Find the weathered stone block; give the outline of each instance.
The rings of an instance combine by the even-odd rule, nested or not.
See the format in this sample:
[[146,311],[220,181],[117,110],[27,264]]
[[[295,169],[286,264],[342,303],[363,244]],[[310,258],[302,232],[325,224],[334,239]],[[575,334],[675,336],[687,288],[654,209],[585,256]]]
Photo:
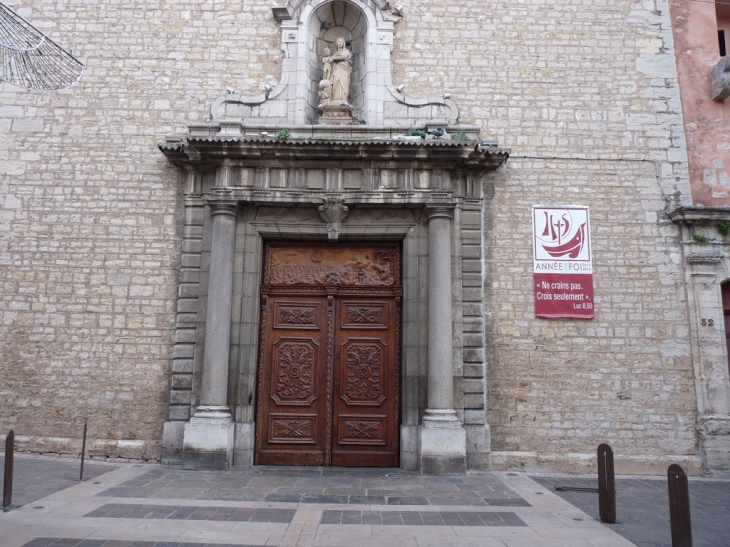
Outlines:
[[462,426],[456,427],[420,427],[420,470],[422,474],[433,475],[443,475],[462,474],[466,472],[466,431]]
[[712,69],[710,78],[711,80],[711,91],[712,99],[716,101],[723,101],[729,97],[730,97],[730,56],[725,55]]
[[466,409],[483,409],[485,404],[485,399],[483,394],[475,394],[465,394],[463,397],[463,407]]
[[469,364],[465,363],[463,366],[463,374],[464,378],[483,378],[484,374],[484,364]]
[[168,421],[163,425],[162,450],[162,458],[161,463],[168,465],[176,465],[182,463],[182,453],[185,422],[181,421]]
[[172,374],[172,389],[190,389],[192,386],[192,375],[188,374]]
[[183,469],[227,470],[233,465],[234,433],[234,423],[229,420],[224,420],[193,417],[185,426],[183,442]]
[[191,401],[191,391],[171,391],[170,402],[171,405],[189,405]]
[[484,393],[484,380],[472,379],[464,379],[462,383],[464,393]]
[[169,416],[170,420],[177,421],[185,421],[190,418],[191,410],[189,405],[171,405],[169,411]]

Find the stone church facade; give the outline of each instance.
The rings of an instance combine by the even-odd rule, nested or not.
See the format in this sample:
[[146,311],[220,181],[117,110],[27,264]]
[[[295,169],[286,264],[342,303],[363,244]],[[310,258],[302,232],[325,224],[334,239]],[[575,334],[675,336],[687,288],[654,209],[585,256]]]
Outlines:
[[[492,468],[538,468],[581,472],[593,469],[597,444],[609,442],[622,472],[663,473],[669,463],[679,462],[695,473],[730,468],[730,389],[721,286],[727,280],[723,240],[699,241],[725,213],[724,202],[703,203],[691,174],[669,6],[665,3],[523,3],[425,0],[399,7],[380,0],[292,0],[278,7],[258,0],[185,3],[50,1],[8,5],[76,54],[87,67],[79,82],[64,91],[42,94],[0,86],[0,202],[2,286],[0,297],[0,428],[14,429],[21,450],[77,455],[83,419],[88,418],[93,457],[159,460],[192,469],[259,465],[383,465],[437,474]],[[533,205],[590,207],[595,300],[595,319],[535,318],[531,218]],[[347,109],[323,84],[340,37],[349,53]]]

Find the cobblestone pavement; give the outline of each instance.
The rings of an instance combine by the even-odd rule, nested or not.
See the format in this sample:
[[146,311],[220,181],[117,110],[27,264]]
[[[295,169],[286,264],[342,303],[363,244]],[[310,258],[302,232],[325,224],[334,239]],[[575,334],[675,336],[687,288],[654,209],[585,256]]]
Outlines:
[[[358,547],[628,547],[632,544],[521,473],[471,473],[464,476],[439,477],[423,476],[394,469],[284,468],[262,467],[224,472],[185,471],[171,466],[122,464],[91,466],[96,477],[82,482],[74,481],[77,461],[18,456],[16,462],[27,476],[16,484],[47,481],[56,484],[55,492],[37,500],[38,490],[32,502],[0,514],[0,547]],[[61,476],[69,486],[65,488],[56,479]]]
[[[617,524],[604,525],[640,547],[671,547],[671,533],[669,515],[667,481],[662,477],[641,478],[631,477],[616,477]],[[694,547],[730,547],[730,480],[691,478],[689,484],[693,542]],[[531,475],[532,479],[554,493],[554,485],[580,487],[597,487],[597,479],[593,477],[557,476],[541,476]],[[573,492],[555,492],[560,497],[599,521],[597,493]]]
[[[80,460],[53,457],[16,454],[13,464],[14,470],[12,503],[11,508],[19,507],[33,502],[79,483]],[[99,463],[87,461],[84,464],[84,480],[91,480],[115,469],[117,464]],[[4,469],[5,457],[3,452],[0,456],[0,469]]]

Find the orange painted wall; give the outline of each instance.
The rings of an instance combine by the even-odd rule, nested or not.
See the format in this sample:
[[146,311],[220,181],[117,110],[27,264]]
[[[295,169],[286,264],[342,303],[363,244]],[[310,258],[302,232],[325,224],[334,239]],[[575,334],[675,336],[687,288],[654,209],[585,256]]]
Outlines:
[[710,71],[720,58],[717,33],[719,17],[721,28],[726,28],[726,40],[730,47],[730,6],[719,6],[717,12],[715,3],[690,0],[676,0],[670,3],[670,14],[672,22],[684,123],[687,145],[693,203],[704,205],[730,205],[730,98],[723,103],[712,101],[710,89]]

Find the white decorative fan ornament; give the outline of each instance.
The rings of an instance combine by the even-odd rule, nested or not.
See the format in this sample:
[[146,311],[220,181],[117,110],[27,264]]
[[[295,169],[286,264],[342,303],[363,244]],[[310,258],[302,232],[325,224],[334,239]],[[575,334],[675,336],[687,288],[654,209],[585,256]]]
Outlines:
[[22,88],[39,91],[59,90],[72,85],[79,79],[83,71],[84,65],[72,55],[0,2],[0,79]]

